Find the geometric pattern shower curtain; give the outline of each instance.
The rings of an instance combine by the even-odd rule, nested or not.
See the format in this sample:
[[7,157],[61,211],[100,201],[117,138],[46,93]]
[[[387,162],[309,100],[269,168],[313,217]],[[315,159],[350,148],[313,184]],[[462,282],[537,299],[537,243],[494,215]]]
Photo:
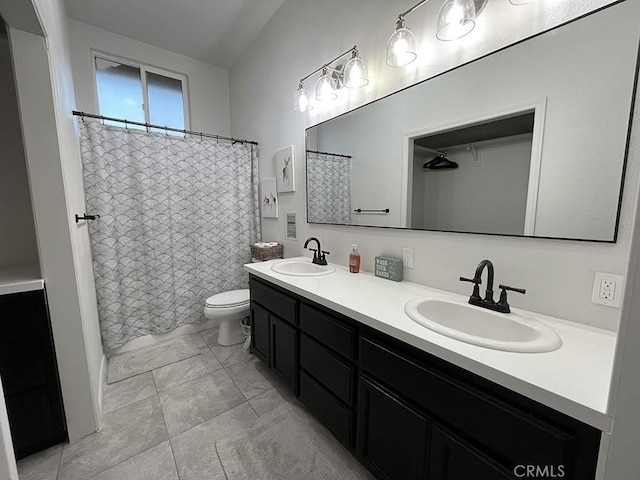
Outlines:
[[256,145],[220,143],[199,137],[186,138],[104,125],[97,121],[88,121],[81,126],[81,145],[87,212],[100,214],[100,219],[89,224],[102,339],[106,348],[114,348],[140,336],[171,331],[179,326],[201,321],[206,297],[223,291],[247,287],[247,277],[241,266],[251,260],[249,245],[260,239],[257,158]]
[[351,158],[329,154],[321,154],[307,150],[307,213],[309,222],[336,224],[351,224]]

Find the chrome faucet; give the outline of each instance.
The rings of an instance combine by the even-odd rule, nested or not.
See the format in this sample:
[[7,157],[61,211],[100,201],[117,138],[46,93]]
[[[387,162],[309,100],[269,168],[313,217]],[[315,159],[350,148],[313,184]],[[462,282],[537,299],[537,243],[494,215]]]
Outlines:
[[[306,240],[303,248],[307,248],[312,251],[314,252],[312,263],[319,265],[327,265],[326,255],[331,253],[330,252],[321,250],[320,241],[315,237],[310,237]],[[308,248],[308,244],[312,241],[315,241],[317,245],[317,249]]]
[[[473,292],[469,300],[469,304],[485,308],[502,313],[510,313],[510,307],[507,300],[507,291],[513,291],[521,294],[525,294],[527,290],[512,287],[500,284],[501,293],[498,303],[494,301],[493,295],[494,267],[491,261],[487,260],[481,260],[472,279],[460,277],[460,281],[469,282],[474,284]],[[487,269],[487,285],[484,298],[481,297],[479,287],[482,283],[482,274],[485,268]]]

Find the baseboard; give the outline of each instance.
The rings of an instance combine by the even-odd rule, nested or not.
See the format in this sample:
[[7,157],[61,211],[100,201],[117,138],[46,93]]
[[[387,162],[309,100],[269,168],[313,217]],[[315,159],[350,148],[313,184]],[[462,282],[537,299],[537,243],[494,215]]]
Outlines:
[[106,386],[107,376],[107,364],[108,366],[107,358],[105,354],[102,355],[100,370],[100,378],[98,395],[99,395],[98,399],[99,401],[98,403],[99,409],[97,421],[97,431],[101,431],[103,424],[103,404],[104,390]]

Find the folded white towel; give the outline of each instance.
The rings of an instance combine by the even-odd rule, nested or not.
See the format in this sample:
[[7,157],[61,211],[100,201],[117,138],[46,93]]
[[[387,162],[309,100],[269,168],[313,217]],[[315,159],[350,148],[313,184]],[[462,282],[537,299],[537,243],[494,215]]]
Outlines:
[[277,246],[278,244],[278,242],[258,242],[254,245],[260,248],[263,248]]

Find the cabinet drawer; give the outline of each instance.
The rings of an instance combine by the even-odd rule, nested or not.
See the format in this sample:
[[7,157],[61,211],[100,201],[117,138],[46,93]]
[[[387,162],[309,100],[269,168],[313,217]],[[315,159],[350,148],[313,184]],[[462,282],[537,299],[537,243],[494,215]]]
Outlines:
[[322,387],[303,371],[300,371],[300,400],[320,421],[324,425],[334,434],[339,441],[349,448],[353,448],[353,434],[354,424],[352,411],[344,406]]
[[354,399],[354,376],[353,367],[341,361],[318,343],[303,334],[301,338],[301,343],[300,347],[301,351],[300,358],[301,366],[329,390],[346,403],[352,404]]
[[349,359],[353,360],[355,357],[355,330],[350,326],[337,319],[318,310],[304,303],[301,307],[301,317],[300,321],[302,330],[330,348]]
[[361,338],[361,367],[435,417],[464,433],[467,438],[480,444],[491,452],[494,457],[502,459],[508,468],[520,464],[562,464],[569,459],[574,447],[574,437],[524,413],[486,394],[465,386],[436,371],[429,370],[371,339]]
[[271,312],[275,314],[282,319],[292,324],[297,324],[297,307],[298,301],[254,279],[250,279],[250,288],[251,300],[257,302]]

